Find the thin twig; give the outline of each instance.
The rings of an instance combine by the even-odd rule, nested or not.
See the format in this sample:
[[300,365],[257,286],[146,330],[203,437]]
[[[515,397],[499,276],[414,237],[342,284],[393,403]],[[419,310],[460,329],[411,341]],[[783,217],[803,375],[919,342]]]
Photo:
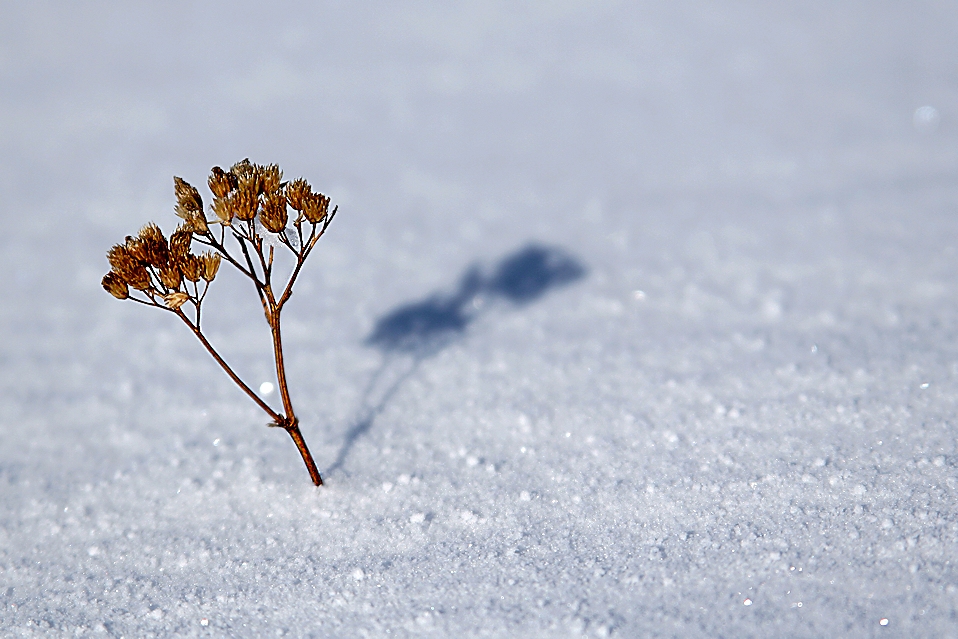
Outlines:
[[173,311],[191,330],[211,355],[215,359],[234,382],[278,424],[282,424],[285,421],[283,417],[274,411],[250,388],[239,377],[212,346],[200,329],[189,320],[189,319],[180,309]]

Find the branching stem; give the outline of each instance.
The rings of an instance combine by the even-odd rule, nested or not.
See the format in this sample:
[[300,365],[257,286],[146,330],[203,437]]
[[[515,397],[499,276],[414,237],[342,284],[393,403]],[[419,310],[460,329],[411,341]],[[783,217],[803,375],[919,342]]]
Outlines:
[[211,355],[235,383],[280,426],[285,421],[284,417],[274,411],[247,385],[242,380],[232,369],[209,342],[203,333],[180,309],[173,311],[191,330]]
[[[155,224],[146,225],[135,238],[128,235],[125,243],[111,248],[108,255],[112,269],[102,280],[103,287],[113,296],[171,312],[182,320],[226,373],[273,421],[270,425],[285,429],[296,444],[314,484],[320,486],[323,482],[300,430],[289,393],[281,335],[280,316],[307,257],[334,217],[338,209],[328,210],[329,198],[314,191],[305,180],[283,182],[278,165],[254,165],[246,159],[232,167],[228,173],[217,167],[212,170],[209,183],[215,199],[211,207],[219,220],[206,220],[202,198],[195,188],[180,178],[174,178],[178,215],[187,221],[167,240]],[[271,334],[276,374],[283,412],[275,411],[243,381],[209,342],[201,327],[201,307],[222,260],[229,263],[254,284]],[[273,281],[277,240],[295,256],[295,263],[285,282]],[[295,247],[290,239],[287,204],[299,215],[292,223],[298,241]],[[214,252],[198,256],[188,252],[192,241],[210,247]],[[303,222],[310,222],[308,237],[304,237]],[[220,224],[217,231],[211,224]]]

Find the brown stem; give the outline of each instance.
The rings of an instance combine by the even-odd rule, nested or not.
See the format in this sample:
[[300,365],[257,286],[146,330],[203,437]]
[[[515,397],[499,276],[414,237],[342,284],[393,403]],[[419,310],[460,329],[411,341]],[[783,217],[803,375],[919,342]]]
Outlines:
[[302,435],[298,426],[298,420],[294,419],[284,427],[290,435],[297,447],[309,472],[311,479],[315,486],[323,485],[322,479],[310,452]]
[[276,369],[279,388],[284,410],[288,419],[292,422],[296,420],[289,394],[286,377],[281,334],[279,312],[277,310],[270,319],[270,324],[273,340],[273,345]]
[[[272,335],[278,385],[285,415],[277,414],[243,382],[218,354],[202,333],[197,324],[193,324],[178,308],[175,312],[188,326],[235,383],[255,401],[273,420],[275,425],[283,428],[289,433],[301,455],[314,485],[319,486],[324,483],[300,430],[298,419],[295,415],[288,389],[283,352],[280,324],[280,315],[283,306],[290,296],[292,287],[308,254],[328,225],[328,221],[317,235],[314,226],[307,244],[297,256],[297,262],[278,303],[274,297],[271,284],[273,249],[271,245],[268,262],[262,251],[262,241],[256,241],[234,232],[234,236],[240,245],[248,271],[229,255],[222,242],[218,242],[211,234],[207,234],[211,244],[218,250],[235,266],[253,281],[262,304]],[[263,272],[263,280],[260,281],[247,245],[248,240],[253,247]],[[250,223],[250,238],[255,237],[251,221]]]
[[322,231],[317,235],[315,235],[315,226],[314,226],[305,245],[301,246],[301,254],[297,255],[297,262],[291,274],[278,303],[278,307],[282,308],[290,297],[292,293],[292,288],[311,249],[322,235]]
[[199,243],[207,245],[215,249],[229,262],[242,273],[258,284],[258,279],[254,272],[247,271],[229,252],[226,248],[224,243],[225,239],[225,226],[223,229],[221,241],[216,239],[210,230],[206,235],[202,236],[206,241],[196,238]]
[[198,327],[191,322],[181,310],[178,309],[174,312],[186,323],[208,351],[235,383],[275,421],[277,425],[283,425],[286,420],[280,415],[271,409],[258,395],[244,383],[212,346]]
[[[297,446],[313,482],[317,486],[322,485],[322,480],[312,456],[300,431],[298,424],[298,419],[295,415],[288,389],[283,352],[280,323],[280,310],[274,306],[273,312],[269,314],[268,318],[272,334],[278,386],[284,409],[286,415],[284,420],[281,424],[288,432]],[[268,297],[272,298],[271,292]]]

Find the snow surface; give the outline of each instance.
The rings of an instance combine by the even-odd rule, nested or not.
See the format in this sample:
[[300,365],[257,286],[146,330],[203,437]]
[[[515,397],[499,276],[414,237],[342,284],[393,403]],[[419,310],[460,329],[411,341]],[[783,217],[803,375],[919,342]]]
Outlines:
[[[958,6],[951,2],[702,2],[496,4],[486,3],[151,3],[5,3],[0,39],[0,300],[0,633],[4,636],[307,636],[938,637],[958,635],[958,405],[958,63],[955,58]],[[228,380],[187,332],[164,314],[113,300],[99,288],[106,248],[150,219],[172,229],[172,174],[202,184],[210,167],[248,157],[311,179],[342,207],[284,314],[293,398],[327,486],[313,489],[293,446]],[[271,381],[268,336],[251,291],[225,271],[210,292],[208,321],[212,339],[256,388]]]

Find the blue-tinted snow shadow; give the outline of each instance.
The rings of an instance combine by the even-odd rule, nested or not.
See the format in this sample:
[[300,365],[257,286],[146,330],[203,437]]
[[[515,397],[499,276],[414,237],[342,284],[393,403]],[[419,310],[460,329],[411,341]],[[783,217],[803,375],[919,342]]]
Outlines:
[[587,269],[581,262],[564,249],[536,244],[530,244],[501,259],[488,271],[475,264],[466,269],[452,292],[437,292],[419,301],[401,305],[380,318],[365,343],[383,352],[383,362],[373,375],[364,391],[359,415],[347,432],[336,459],[329,468],[329,472],[340,469],[356,441],[369,431],[375,420],[405,381],[412,376],[423,361],[462,337],[470,324],[495,306],[504,304],[516,309],[534,302],[551,290],[571,283],[585,276]]

